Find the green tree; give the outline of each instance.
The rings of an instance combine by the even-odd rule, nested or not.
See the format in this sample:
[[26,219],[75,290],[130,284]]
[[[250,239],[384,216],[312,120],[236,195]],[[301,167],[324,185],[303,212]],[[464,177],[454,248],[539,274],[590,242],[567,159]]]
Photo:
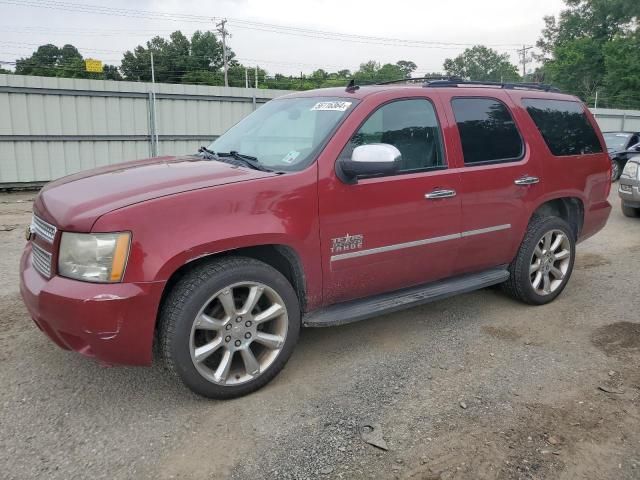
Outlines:
[[39,47],[31,56],[17,60],[15,73],[21,75],[31,75],[55,77],[85,78],[98,79],[120,80],[121,76],[117,68],[112,65],[104,65],[102,73],[86,72],[85,60],[74,45],[67,44],[60,48],[52,44],[47,44]]
[[417,67],[415,63],[410,61],[402,60],[394,64],[389,63],[382,65],[378,62],[373,59],[361,64],[357,71],[352,74],[357,83],[363,84],[383,82],[397,80],[401,80],[405,78],[409,78],[411,74]]
[[501,54],[492,49],[482,45],[478,45],[465,49],[463,53],[452,59],[448,58],[444,61],[443,67],[447,75],[458,76],[467,79],[482,81],[514,81],[520,78],[517,71],[517,67],[510,62],[508,54]]
[[116,66],[108,64],[104,64],[106,65],[103,65],[103,78],[106,80],[122,80],[122,76]]
[[417,69],[417,66],[413,61],[401,60],[397,62],[396,61],[396,66],[400,69],[404,78],[407,78],[411,76],[413,72]]
[[[36,51],[30,56],[25,58],[21,58],[16,61],[16,74],[23,75],[54,76],[76,76],[82,73],[83,68],[78,68],[77,64],[71,65],[62,63],[62,58],[61,49],[55,45],[51,44],[46,44],[38,47]],[[66,48],[66,59],[70,57],[70,49]]]
[[375,79],[376,82],[384,82],[397,80],[401,80],[408,77],[403,69],[396,64],[387,63],[381,66],[379,70],[376,72]]
[[604,46],[604,60],[606,71],[604,78],[604,82],[606,94],[606,104],[628,108],[640,109],[640,30],[631,34],[618,36]]
[[369,60],[369,61],[362,63],[357,71],[356,71],[353,76],[357,83],[375,83],[376,79],[376,75],[378,71],[381,67],[380,63],[373,60]]
[[[629,55],[633,52],[628,47],[633,44],[633,40],[629,40],[637,29],[637,19],[640,12],[640,3],[636,0],[565,0],[567,7],[557,17],[549,16],[544,18],[545,26],[537,45],[541,52],[537,57],[542,63],[539,74],[565,91],[579,96],[590,103],[598,90],[607,101],[617,98],[629,97],[630,93],[622,93],[625,84],[617,85],[617,79],[623,77],[619,67],[614,75],[607,71],[628,62],[633,63],[638,54]],[[609,99],[608,91],[615,92]],[[620,48],[620,52],[616,52],[615,48]]]
[[[220,74],[223,63],[222,45],[211,31],[204,32],[196,31],[189,40],[181,31],[175,31],[167,39],[157,36],[146,42],[146,46],[139,45],[131,51],[127,51],[123,56],[121,69],[126,79],[147,81],[151,81],[151,54],[153,52],[155,76],[157,82],[222,84],[224,76]],[[231,49],[227,48],[228,59],[230,66],[236,66],[235,55]]]

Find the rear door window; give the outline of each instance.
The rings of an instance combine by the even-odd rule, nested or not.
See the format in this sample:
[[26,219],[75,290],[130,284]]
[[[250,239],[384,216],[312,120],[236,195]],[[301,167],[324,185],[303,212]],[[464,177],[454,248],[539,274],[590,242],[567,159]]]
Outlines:
[[561,100],[535,99],[523,99],[523,104],[542,135],[551,153],[556,156],[566,156],[599,153],[603,151],[602,146],[593,127],[589,121],[584,111],[584,107],[580,102]]
[[490,98],[472,97],[474,98],[453,98],[452,107],[459,132],[463,151],[465,165],[470,165],[509,161],[515,161],[523,157],[524,151],[524,144],[510,112],[506,105],[496,99]]

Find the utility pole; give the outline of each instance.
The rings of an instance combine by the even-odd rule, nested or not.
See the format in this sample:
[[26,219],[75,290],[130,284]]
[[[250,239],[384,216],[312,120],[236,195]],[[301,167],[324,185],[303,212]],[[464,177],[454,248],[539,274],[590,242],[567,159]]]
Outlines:
[[523,49],[518,49],[517,52],[523,56],[521,56],[522,66],[522,73],[523,81],[526,80],[526,65],[528,61],[526,54],[527,50],[533,49],[533,46],[529,46],[523,45]]
[[255,87],[257,90],[258,86],[258,67],[256,64],[255,71]]
[[227,60],[226,39],[227,36],[231,37],[231,36],[225,27],[227,20],[223,19],[218,23],[216,23],[217,31],[222,37],[223,54],[224,74],[224,83],[225,87],[228,87],[228,64]]
[[245,66],[245,88],[249,88],[248,74],[248,70]]

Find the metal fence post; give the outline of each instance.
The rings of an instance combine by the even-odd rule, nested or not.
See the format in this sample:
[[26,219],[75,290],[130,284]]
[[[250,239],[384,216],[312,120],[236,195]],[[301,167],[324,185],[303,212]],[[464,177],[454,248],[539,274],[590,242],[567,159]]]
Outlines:
[[149,124],[149,147],[150,157],[155,157],[157,154],[157,150],[155,130],[155,111],[154,113],[155,104],[153,100],[153,94],[150,90],[148,93],[148,102]]

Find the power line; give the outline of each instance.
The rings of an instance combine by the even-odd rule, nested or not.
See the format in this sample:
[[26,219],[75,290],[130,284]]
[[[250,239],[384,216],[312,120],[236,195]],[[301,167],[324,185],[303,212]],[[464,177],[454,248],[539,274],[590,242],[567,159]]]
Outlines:
[[240,28],[246,28],[267,31],[275,31],[280,30],[293,34],[299,34],[304,36],[313,35],[320,35],[324,38],[339,39],[341,40],[348,39],[365,43],[372,43],[387,42],[384,44],[413,44],[423,46],[429,45],[434,46],[450,46],[461,47],[472,46],[481,43],[488,46],[515,46],[520,45],[515,43],[487,44],[482,42],[468,43],[464,43],[440,41],[431,41],[383,37],[359,35],[309,29],[305,28],[294,27],[235,19],[229,19],[229,23]]
[[[230,18],[228,22],[239,28],[243,28],[251,30],[302,36],[306,37],[329,40],[336,40],[394,46],[420,46],[424,48],[464,47],[479,44],[500,47],[515,46],[519,44],[504,43],[500,44],[487,44],[483,42],[462,43],[454,42],[417,40],[370,36],[343,33],[273,24]],[[207,17],[203,15],[197,15],[116,8],[93,5],[86,5],[68,2],[49,0],[0,0],[0,3],[19,6],[50,9],[80,13],[94,14],[167,21],[186,22],[204,24],[208,19],[216,21],[216,17]]]

